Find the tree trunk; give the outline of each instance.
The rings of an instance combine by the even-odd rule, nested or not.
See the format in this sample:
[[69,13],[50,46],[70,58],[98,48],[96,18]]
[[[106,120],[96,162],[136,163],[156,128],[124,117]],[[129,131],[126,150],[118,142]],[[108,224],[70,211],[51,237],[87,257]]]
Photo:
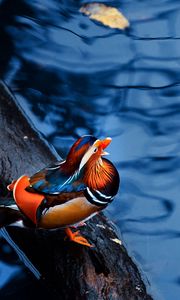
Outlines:
[[[112,300],[128,300],[153,299],[146,293],[146,289],[139,272],[135,264],[128,255],[126,250],[119,239],[112,223],[102,213],[87,222],[87,226],[79,228],[82,233],[94,246],[94,248],[90,248],[73,243],[65,239],[64,231],[61,229],[53,230],[49,230],[26,228],[22,228],[15,226],[10,226],[6,227],[6,231],[16,243],[24,252],[41,274],[40,280],[47,286],[56,299],[74,299],[101,300],[105,299]],[[37,132],[16,102],[14,98],[5,85],[1,81],[0,86],[0,142],[0,192],[2,196],[7,197],[6,185],[13,179],[17,178],[23,174],[30,175],[58,158],[55,152]]]

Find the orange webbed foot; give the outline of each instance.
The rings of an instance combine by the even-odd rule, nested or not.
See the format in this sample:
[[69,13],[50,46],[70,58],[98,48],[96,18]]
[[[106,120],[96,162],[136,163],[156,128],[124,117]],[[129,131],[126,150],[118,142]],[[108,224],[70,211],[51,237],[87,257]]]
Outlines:
[[80,231],[72,232],[70,228],[66,228],[65,231],[70,240],[79,244],[84,245],[89,247],[93,247],[79,232]]

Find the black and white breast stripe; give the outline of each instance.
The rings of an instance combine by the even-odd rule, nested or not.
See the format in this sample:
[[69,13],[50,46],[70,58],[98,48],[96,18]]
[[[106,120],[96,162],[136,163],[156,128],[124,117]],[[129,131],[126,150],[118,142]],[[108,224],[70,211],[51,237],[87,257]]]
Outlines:
[[84,192],[85,196],[89,202],[97,206],[105,206],[112,201],[114,197],[110,196],[108,196],[104,194],[97,190],[90,189],[87,187]]

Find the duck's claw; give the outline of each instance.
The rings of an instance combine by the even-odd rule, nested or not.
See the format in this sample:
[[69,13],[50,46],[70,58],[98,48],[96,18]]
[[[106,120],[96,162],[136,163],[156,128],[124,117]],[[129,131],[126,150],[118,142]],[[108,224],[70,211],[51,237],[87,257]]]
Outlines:
[[78,227],[82,227],[88,225],[86,223],[82,221],[82,223],[81,221],[78,225]]
[[80,222],[76,225],[72,225],[71,228],[76,229],[78,228],[76,227],[82,227],[88,225],[84,222]]
[[66,228],[65,231],[70,240],[79,244],[81,244],[89,247],[93,247],[79,232],[80,231],[72,232],[70,228]]

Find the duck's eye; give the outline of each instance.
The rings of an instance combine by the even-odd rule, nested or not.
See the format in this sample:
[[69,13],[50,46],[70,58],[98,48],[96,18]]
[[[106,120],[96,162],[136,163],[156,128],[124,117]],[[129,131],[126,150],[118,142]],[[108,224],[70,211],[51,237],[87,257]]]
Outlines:
[[97,148],[95,148],[94,151],[95,154],[97,152]]

